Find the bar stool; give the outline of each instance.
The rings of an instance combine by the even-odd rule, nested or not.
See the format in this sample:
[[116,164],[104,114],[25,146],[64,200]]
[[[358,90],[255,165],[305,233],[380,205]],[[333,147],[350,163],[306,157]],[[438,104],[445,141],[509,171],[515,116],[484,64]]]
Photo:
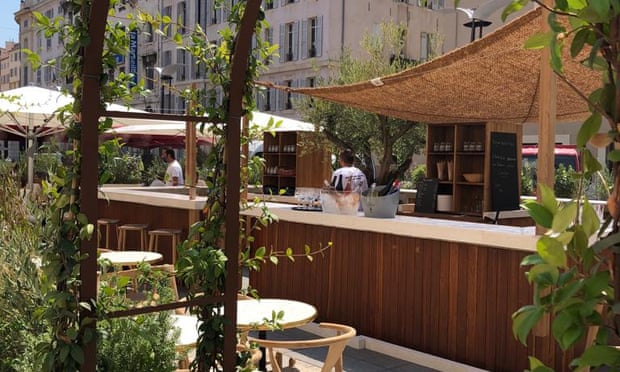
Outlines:
[[117,225],[120,219],[106,218],[101,218],[97,220],[98,242],[98,248],[102,248],[99,243],[101,236],[101,227],[105,227],[105,245],[103,248],[110,249],[110,228],[113,227],[118,230]]
[[159,237],[169,237],[171,240],[171,264],[175,265],[176,257],[176,248],[180,241],[181,229],[166,228],[162,228],[148,231],[149,239],[149,251],[159,252]]
[[148,224],[124,224],[118,227],[118,250],[125,250],[126,246],[126,242],[127,232],[132,231],[138,231],[140,238],[140,250],[146,250],[146,246],[147,232]]

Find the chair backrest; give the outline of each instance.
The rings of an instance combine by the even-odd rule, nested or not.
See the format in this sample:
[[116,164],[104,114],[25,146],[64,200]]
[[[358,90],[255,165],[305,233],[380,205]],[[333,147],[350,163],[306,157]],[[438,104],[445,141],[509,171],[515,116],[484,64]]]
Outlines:
[[273,371],[281,371],[275,362],[275,356],[273,353],[273,348],[293,349],[299,349],[314,348],[328,346],[328,352],[321,371],[326,372],[331,371],[333,367],[338,371],[342,371],[342,354],[348,341],[356,335],[356,329],[346,325],[331,323],[319,323],[320,328],[332,329],[336,331],[337,335],[333,336],[307,340],[270,340],[260,339],[248,336],[248,340],[266,348],[271,358]]

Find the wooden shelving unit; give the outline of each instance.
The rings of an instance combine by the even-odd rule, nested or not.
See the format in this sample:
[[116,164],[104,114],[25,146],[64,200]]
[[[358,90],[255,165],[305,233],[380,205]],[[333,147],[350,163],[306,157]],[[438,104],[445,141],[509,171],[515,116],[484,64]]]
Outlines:
[[[432,124],[427,127],[427,158],[426,165],[428,178],[435,178],[439,180],[438,195],[453,195],[450,213],[478,216],[491,209],[491,205],[490,138],[492,132],[516,133],[517,142],[517,149],[521,146],[522,130],[520,125],[492,123],[469,123],[465,124]],[[466,173],[477,173],[482,174],[482,182],[468,182],[462,175]]]
[[265,161],[265,167],[263,175],[264,192],[276,194],[281,190],[285,190],[285,195],[293,195],[296,187],[322,187],[324,178],[329,180],[332,172],[328,153],[322,150],[311,151],[303,149],[303,140],[304,132],[290,131],[286,132],[276,132],[275,136],[270,133],[264,133],[263,154]]

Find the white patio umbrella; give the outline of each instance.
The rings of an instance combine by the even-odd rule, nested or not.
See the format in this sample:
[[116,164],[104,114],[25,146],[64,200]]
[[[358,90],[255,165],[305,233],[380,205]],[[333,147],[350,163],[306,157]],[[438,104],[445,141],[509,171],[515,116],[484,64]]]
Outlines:
[[[15,89],[0,92],[0,130],[25,138],[27,142],[28,170],[28,188],[31,188],[33,180],[34,166],[35,139],[61,132],[66,129],[58,118],[58,112],[64,106],[72,104],[74,98],[56,90],[52,90],[34,86],[26,86]],[[141,111],[110,103],[106,109],[120,111]]]

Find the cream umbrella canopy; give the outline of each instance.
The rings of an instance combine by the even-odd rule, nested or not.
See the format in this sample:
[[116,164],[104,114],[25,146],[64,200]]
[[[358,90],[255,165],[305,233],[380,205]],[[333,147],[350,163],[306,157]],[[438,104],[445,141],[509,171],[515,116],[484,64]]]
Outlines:
[[[25,138],[27,143],[28,169],[28,188],[32,187],[34,168],[35,139],[62,132],[66,129],[59,116],[60,110],[67,105],[71,105],[74,101],[73,97],[59,91],[33,86],[26,86],[10,90],[0,92],[0,130]],[[120,111],[140,111],[116,104],[108,104],[106,109]]]

